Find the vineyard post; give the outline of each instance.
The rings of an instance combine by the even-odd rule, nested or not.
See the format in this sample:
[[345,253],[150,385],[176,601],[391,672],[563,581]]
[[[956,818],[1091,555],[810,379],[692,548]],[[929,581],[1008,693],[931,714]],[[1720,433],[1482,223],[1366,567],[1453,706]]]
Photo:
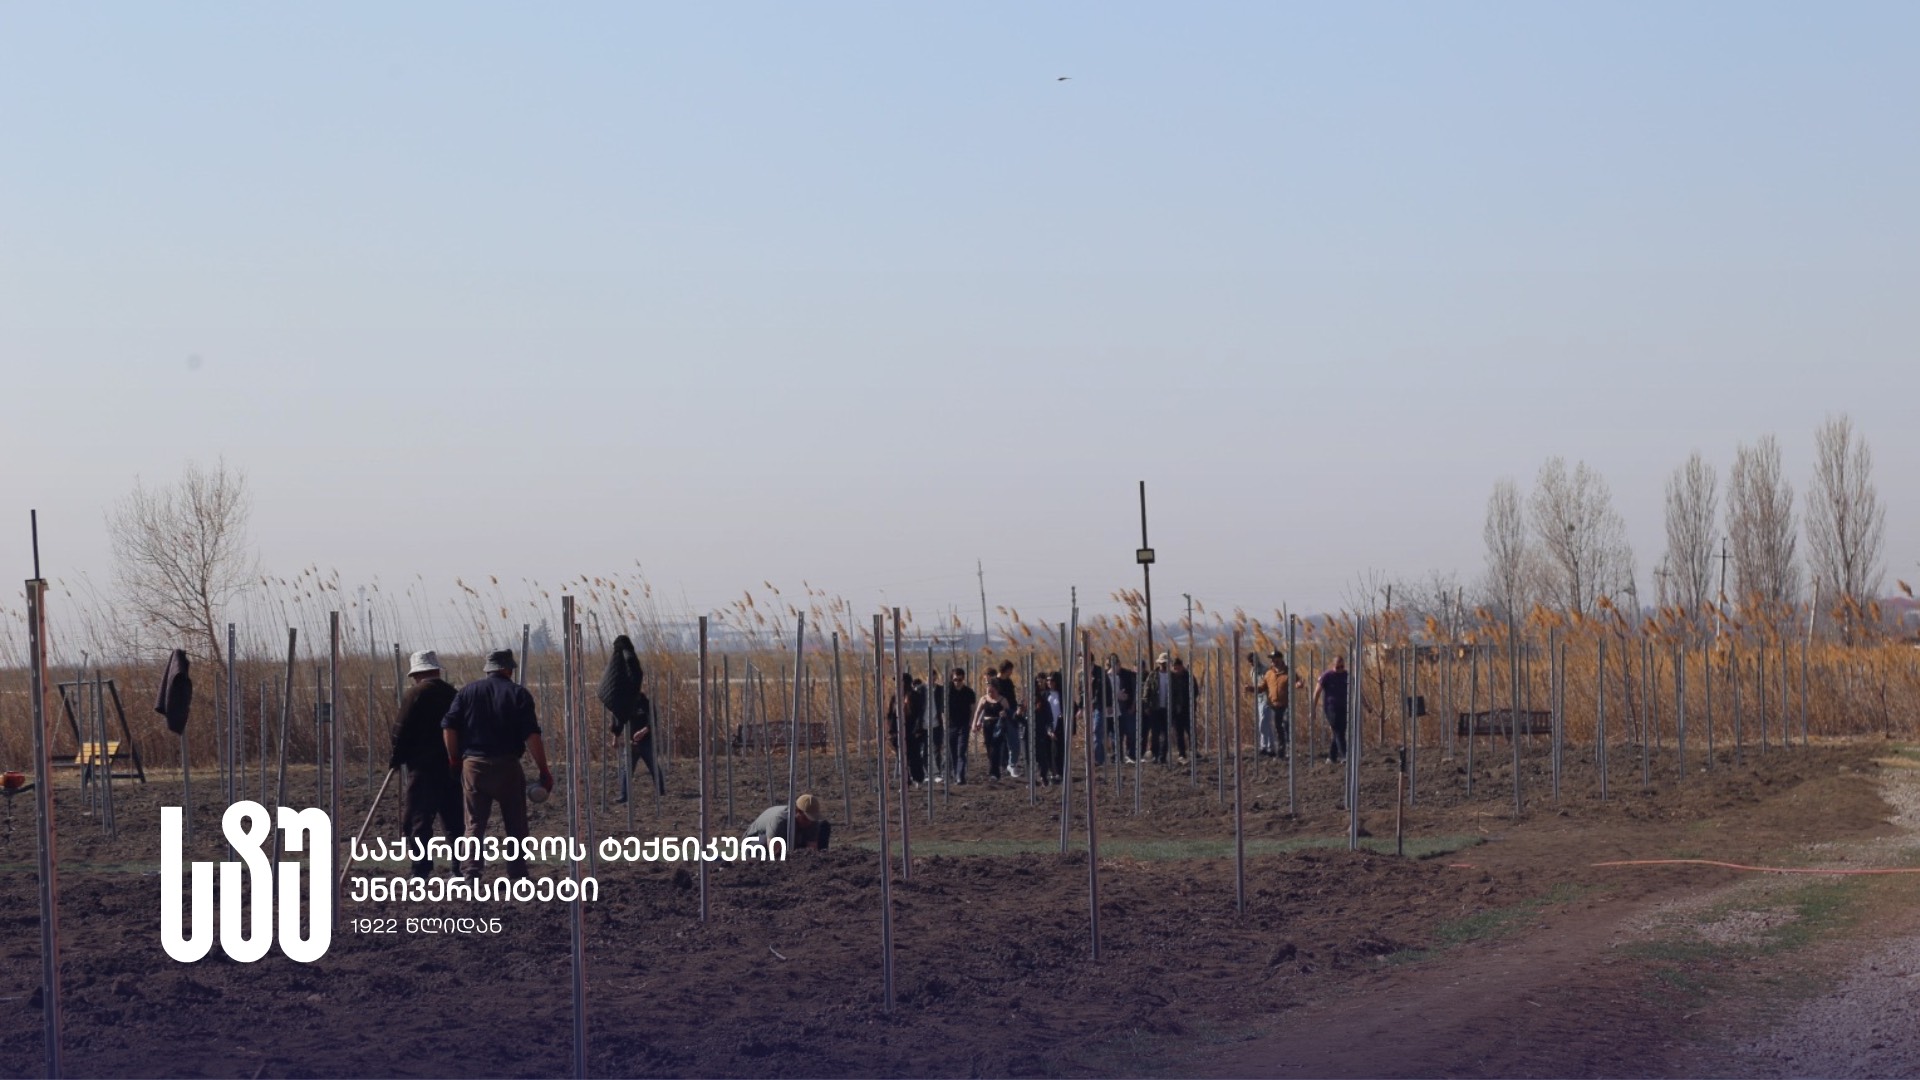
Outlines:
[[1359,804],[1361,747],[1364,737],[1364,648],[1366,627],[1364,616],[1356,615],[1354,623],[1353,656],[1352,671],[1349,679],[1346,772],[1346,798],[1349,817],[1349,850],[1357,850],[1359,846],[1360,818]]
[[[1233,711],[1234,797],[1235,863],[1235,897],[1237,914],[1244,914],[1246,909],[1245,886],[1245,851],[1241,745],[1244,710],[1249,699],[1247,695],[1235,695],[1238,702]],[[1234,656],[1238,656],[1242,645],[1240,631],[1236,628],[1233,645]]]
[[1549,627],[1547,645],[1549,656],[1549,678],[1548,699],[1551,733],[1550,759],[1553,801],[1556,806],[1560,805],[1561,795],[1562,767],[1561,755],[1562,739],[1562,721],[1559,694],[1560,666],[1560,647],[1557,628]]
[[1673,652],[1676,730],[1676,762],[1678,778],[1684,781],[1687,775],[1686,762],[1686,735],[1685,656],[1682,645],[1676,641]]
[[1294,736],[1300,715],[1292,684],[1299,679],[1297,664],[1297,616],[1287,612],[1287,659],[1288,671],[1286,675],[1287,708],[1281,719],[1285,732],[1284,750],[1287,756],[1288,782],[1288,813],[1290,818],[1298,819],[1296,750]]
[[843,819],[851,825],[853,818],[851,807],[850,780],[843,687],[843,677],[840,646],[840,634],[836,629],[830,637],[833,656],[833,676],[832,695],[834,716],[837,738],[837,761],[843,788]]
[[1744,739],[1740,679],[1739,656],[1736,644],[1729,653],[1728,662],[1728,680],[1730,685],[1732,714],[1736,747],[1735,760],[1737,764],[1744,764]]
[[1513,759],[1514,818],[1518,819],[1522,815],[1524,806],[1521,767],[1520,708],[1521,695],[1520,691],[1519,654],[1520,644],[1513,613],[1510,608],[1507,614],[1510,678],[1509,716],[1510,726],[1509,733]]
[[1477,640],[1472,645],[1470,651],[1468,728],[1466,747],[1466,795],[1471,798],[1473,791],[1474,779],[1475,733],[1478,727],[1478,700],[1480,661],[1480,648]]
[[[285,805],[287,800],[287,745],[289,734],[291,707],[295,673],[297,629],[289,626],[287,653],[281,703],[281,717],[278,736],[278,746],[276,808]],[[280,832],[275,830],[275,858],[280,857],[282,839]]]
[[1710,772],[1715,766],[1715,744],[1713,701],[1714,665],[1716,651],[1712,642],[1702,641],[1703,674],[1703,706],[1705,730],[1706,767]]
[[789,745],[786,801],[789,811],[786,817],[788,849],[792,849],[797,838],[797,812],[794,807],[799,794],[797,790],[798,776],[798,729],[800,721],[800,703],[803,681],[805,612],[796,614],[796,643],[794,659],[792,692],[789,703]]
[[1227,684],[1232,672],[1237,670],[1237,658],[1231,656],[1224,665],[1220,653],[1221,646],[1216,644],[1212,651],[1212,680],[1214,691],[1213,723],[1210,728],[1216,761],[1217,783],[1217,805],[1225,807],[1225,782],[1227,753],[1224,739],[1229,707],[1235,693]]
[[[1096,802],[1093,755],[1090,750],[1084,754],[1089,878],[1089,899],[1091,959],[1097,963],[1100,958],[1099,890],[1098,869],[1099,865]],[[1082,632],[1082,652],[1092,656],[1091,635]],[[1090,667],[1086,679],[1090,703],[1094,687]],[[1077,623],[1077,602],[1073,611]],[[1089,728],[1089,740],[1093,736]]]
[[[344,775],[342,769],[344,738],[341,716],[341,693],[339,675],[341,640],[340,611],[329,612],[328,709],[328,750],[331,798],[330,802],[331,820],[340,822],[344,790]],[[333,891],[332,904],[335,922],[337,926],[342,908],[340,901],[340,880],[336,877],[332,883]],[[334,839],[334,866],[344,866],[346,861],[343,854],[342,834],[336,833]]]
[[1658,736],[1657,697],[1654,691],[1657,674],[1655,668],[1652,642],[1643,638],[1640,645],[1641,680],[1644,715],[1642,746],[1642,791],[1647,790],[1651,784],[1651,759],[1652,745]]
[[894,690],[898,720],[895,752],[898,762],[898,779],[901,804],[900,820],[903,882],[911,882],[910,823],[908,804],[910,788],[910,770],[909,765],[911,737],[908,710],[908,687],[902,656],[902,630],[900,608],[892,608]]
[[1606,674],[1607,642],[1604,631],[1597,637],[1598,659],[1596,673],[1596,753],[1599,778],[1599,796],[1602,802],[1608,799],[1608,763],[1606,725]]
[[62,1024],[58,911],[57,861],[55,857],[56,827],[52,797],[51,741],[47,734],[46,702],[47,666],[45,626],[46,581],[39,576],[36,510],[33,514],[35,577],[26,582],[32,709],[39,894],[42,955],[41,985],[43,1040],[47,1077],[62,1076]]
[[[890,1013],[894,1006],[890,847],[887,799],[886,762],[886,740],[876,737],[877,817],[880,852],[880,912],[882,948],[881,967],[885,1007]],[[873,618],[874,668],[873,694],[876,704],[883,696],[885,681],[883,645],[884,616],[876,613]],[[877,707],[875,721],[879,723]]]
[[[1060,771],[1061,783],[1060,831],[1060,850],[1063,855],[1068,851],[1070,839],[1072,796],[1072,744],[1075,691],[1079,673],[1072,650],[1073,635],[1077,630],[1077,612],[1073,612],[1074,627],[1062,622],[1059,627],[1062,668],[1059,693],[1061,704],[1058,720],[1062,734],[1059,751],[1060,759],[1056,764]],[[1084,720],[1079,726],[1085,728]]]
[[[710,785],[709,758],[710,726],[708,616],[698,616],[698,676],[699,694],[697,714],[699,727],[698,744],[699,820],[701,844],[704,849],[710,834]],[[703,924],[708,920],[710,907],[708,859],[699,860],[700,919]],[[850,803],[846,819],[851,824]],[[623,747],[623,759],[630,753]]]
[[721,703],[722,743],[726,756],[727,808],[725,821],[729,829],[735,827],[737,820],[735,809],[734,742],[734,731],[731,718],[732,688],[730,673],[730,657],[724,652],[721,657],[722,669]]

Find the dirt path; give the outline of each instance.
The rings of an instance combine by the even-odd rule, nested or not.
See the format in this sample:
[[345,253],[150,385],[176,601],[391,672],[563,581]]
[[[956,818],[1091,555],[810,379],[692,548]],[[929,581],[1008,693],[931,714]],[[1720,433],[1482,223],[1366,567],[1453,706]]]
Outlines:
[[[1220,1076],[1577,1076],[1640,1075],[1902,1077],[1920,1072],[1920,1029],[1911,1020],[1920,984],[1920,878],[1759,876],[1689,868],[1653,871],[1665,878],[1635,898],[1593,894],[1516,916],[1511,933],[1451,950],[1443,961],[1390,966],[1352,983],[1338,996],[1285,1014],[1270,1034],[1243,1044],[1198,1071]],[[1810,845],[1808,864],[1854,868],[1906,866],[1920,859],[1920,772],[1910,760],[1887,759],[1877,786],[1893,813],[1888,836]]]
[[1287,1014],[1272,1036],[1246,1045],[1206,1069],[1206,1075],[1287,1077],[1617,1075],[1640,1072],[1664,1051],[1669,1017],[1639,992],[1644,977],[1640,967],[1613,954],[1629,923],[1650,908],[1651,902],[1595,900],[1571,903],[1524,916],[1531,924],[1508,940],[1466,946],[1450,954],[1445,963],[1419,963],[1383,971],[1336,998]]

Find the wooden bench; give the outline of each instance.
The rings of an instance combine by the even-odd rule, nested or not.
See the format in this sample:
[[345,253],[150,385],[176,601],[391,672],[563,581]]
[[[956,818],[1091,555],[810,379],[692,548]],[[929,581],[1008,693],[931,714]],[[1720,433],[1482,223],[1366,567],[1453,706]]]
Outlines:
[[109,740],[106,745],[105,754],[101,750],[101,744],[97,741],[81,743],[80,750],[75,756],[72,765],[78,767],[89,767],[99,765],[104,765],[120,756],[121,741],[117,740]]
[[1469,713],[1463,711],[1458,714],[1457,735],[1464,737],[1475,735],[1500,736],[1512,738],[1516,713],[1518,717],[1520,733],[1530,735],[1552,734],[1553,728],[1552,712],[1546,710],[1526,710],[1496,709]]

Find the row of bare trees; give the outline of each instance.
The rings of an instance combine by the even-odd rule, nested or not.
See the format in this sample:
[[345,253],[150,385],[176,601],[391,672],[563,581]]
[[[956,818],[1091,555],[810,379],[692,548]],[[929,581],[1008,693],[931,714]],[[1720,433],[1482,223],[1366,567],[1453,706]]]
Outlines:
[[[1803,592],[1800,541],[1804,534],[1815,596],[1843,613],[1843,629],[1849,640],[1859,631],[1855,621],[1876,604],[1884,579],[1884,509],[1872,479],[1872,451],[1846,414],[1829,417],[1815,433],[1815,459],[1808,499],[1797,513],[1794,487],[1786,477],[1778,441],[1771,434],[1737,448],[1726,485],[1724,511],[1718,471],[1697,450],[1670,476],[1665,489],[1665,555],[1656,570],[1658,606],[1681,608],[1699,619],[1728,606],[1775,615],[1809,599]],[[1580,614],[1591,613],[1604,596],[1640,609],[1634,555],[1605,479],[1583,461],[1570,468],[1557,456],[1543,466],[1529,496],[1510,478],[1498,481],[1488,502],[1483,535],[1487,552],[1482,597],[1495,610],[1519,612],[1540,605]]]

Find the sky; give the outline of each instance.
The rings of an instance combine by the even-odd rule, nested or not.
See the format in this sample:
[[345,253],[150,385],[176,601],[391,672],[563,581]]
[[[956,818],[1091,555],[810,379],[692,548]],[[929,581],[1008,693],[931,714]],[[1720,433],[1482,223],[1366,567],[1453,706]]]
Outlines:
[[64,4],[0,3],[0,346],[1,562],[31,577],[26,511],[38,509],[46,575],[111,581],[106,514],[136,483],[171,483],[189,462],[244,468],[254,494],[253,541],[271,573],[318,566],[347,583],[640,575],[681,615],[716,610],[763,583],[821,588],[854,604],[978,611],[979,594],[1051,623],[1138,584],[1139,482],[1146,481],[1159,613],[1189,594],[1217,610],[1336,610],[1365,576],[1479,578],[1486,497],[1503,476],[1527,485],[1549,456],[1590,463],[1609,481],[1648,589],[1662,549],[1662,484],[1695,448],[1725,472],[1739,443],[1775,433],[1796,489],[1807,490],[1816,426],[1844,411],[1874,450],[1891,584],[1920,561],[1920,500],[1913,499],[1920,279],[1919,6],[1905,3],[991,4]]

